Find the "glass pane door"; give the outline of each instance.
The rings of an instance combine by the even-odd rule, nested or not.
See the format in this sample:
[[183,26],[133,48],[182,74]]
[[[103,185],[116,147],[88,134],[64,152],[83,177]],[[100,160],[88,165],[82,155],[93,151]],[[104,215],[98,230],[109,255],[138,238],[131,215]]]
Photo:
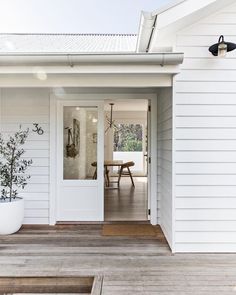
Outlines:
[[75,101],[71,102],[66,101],[58,103],[58,130],[57,134],[58,138],[58,168],[57,217],[57,221],[103,221],[103,166],[104,164],[103,153],[104,146],[103,103]]
[[70,180],[74,179],[81,180],[88,180],[94,179],[94,168],[91,164],[97,162],[97,149],[98,107],[87,107],[63,106],[63,114],[64,134],[63,139],[64,143],[63,145],[64,153],[63,172],[63,176],[64,180]]

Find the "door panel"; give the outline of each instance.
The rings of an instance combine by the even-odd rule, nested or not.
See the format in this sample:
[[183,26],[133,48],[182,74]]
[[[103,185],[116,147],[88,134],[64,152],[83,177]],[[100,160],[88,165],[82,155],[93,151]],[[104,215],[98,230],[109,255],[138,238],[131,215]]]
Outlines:
[[[62,101],[58,103],[58,130],[57,134],[58,140],[58,158],[57,162],[58,166],[57,173],[58,186],[57,197],[57,221],[103,221],[103,169],[103,150],[104,142],[103,107],[103,102]],[[96,167],[91,164],[97,162],[97,169],[96,178],[94,175]]]
[[[151,101],[149,100],[148,110],[147,115],[147,148],[146,161],[147,167],[148,185],[148,213],[152,212],[151,211],[151,162],[150,164],[151,158],[151,137],[152,133],[151,132]],[[149,213],[148,215],[148,220],[152,219],[151,218],[151,216]]]

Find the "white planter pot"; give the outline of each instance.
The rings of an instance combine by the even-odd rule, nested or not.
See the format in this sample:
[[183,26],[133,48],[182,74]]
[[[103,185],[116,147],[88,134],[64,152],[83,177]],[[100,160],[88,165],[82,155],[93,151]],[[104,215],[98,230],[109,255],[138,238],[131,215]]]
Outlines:
[[22,225],[24,216],[24,200],[21,198],[17,198],[12,200],[12,202],[6,201],[2,202],[1,200],[0,203],[0,235],[7,235],[12,234],[18,231]]

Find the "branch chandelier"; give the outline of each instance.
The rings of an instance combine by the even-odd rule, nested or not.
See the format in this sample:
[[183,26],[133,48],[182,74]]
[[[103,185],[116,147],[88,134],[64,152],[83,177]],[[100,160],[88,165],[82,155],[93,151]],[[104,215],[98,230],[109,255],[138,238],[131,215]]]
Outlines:
[[115,120],[113,120],[113,111],[114,103],[110,103],[109,106],[110,104],[110,116],[108,116],[107,114],[106,119],[108,126],[105,131],[105,133],[107,133],[109,129],[114,129],[118,130],[118,126],[115,124]]

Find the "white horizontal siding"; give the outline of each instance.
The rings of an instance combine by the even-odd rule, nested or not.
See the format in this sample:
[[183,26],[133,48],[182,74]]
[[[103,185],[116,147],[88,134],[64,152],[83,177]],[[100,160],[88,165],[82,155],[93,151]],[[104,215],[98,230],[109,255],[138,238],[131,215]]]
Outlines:
[[236,173],[236,167],[235,163],[229,162],[231,163],[176,163],[176,167],[177,175],[186,175],[184,174],[191,175],[206,175],[210,174],[217,175],[235,175]]
[[[236,133],[232,132],[232,128],[225,128],[221,129],[217,128],[218,129],[204,128],[194,128],[194,132],[192,132],[192,128],[179,128],[176,133],[176,139],[183,140],[236,140]],[[235,130],[236,132],[236,127]]]
[[236,156],[235,151],[177,151],[175,154],[175,158],[177,163],[236,163]]
[[227,232],[232,233],[230,232],[235,232],[236,222],[236,221],[228,220],[217,220],[212,221],[208,220],[207,221],[201,220],[202,221],[195,220],[194,221],[190,221],[187,223],[184,221],[178,221],[176,224],[176,231],[179,232]]
[[[30,133],[25,146],[26,153],[24,154],[24,158],[33,160],[32,166],[28,169],[27,173],[31,175],[29,183],[24,190],[20,189],[18,194],[25,199],[25,216],[24,223],[37,224],[49,224],[49,91],[42,89],[1,89],[1,131],[5,137],[10,135],[18,130],[20,125],[25,129],[29,128]],[[38,123],[40,127],[44,130],[44,134],[41,136],[31,131],[34,129],[33,123]]]
[[204,197],[200,198],[201,197],[195,198],[190,198],[186,197],[188,198],[178,198],[176,201],[176,208],[179,209],[190,209],[194,207],[194,208],[199,209],[213,209],[211,208],[218,209],[236,209],[236,198],[233,197],[229,198]]
[[178,75],[177,80],[178,81],[200,81],[204,82],[213,81],[213,82],[218,81],[220,82],[225,81],[235,82],[236,80],[236,71],[234,70],[217,70],[217,69],[213,71],[211,70],[196,70],[191,72],[191,74],[187,71],[189,70],[182,70],[180,74]]
[[205,198],[212,197],[217,197],[221,198],[228,197],[235,197],[236,184],[235,183],[230,185],[219,185],[221,184],[213,185],[202,185],[204,184],[198,185],[187,185],[187,181],[184,185],[177,185],[176,188],[176,197],[187,197],[192,198],[207,197]]
[[177,38],[177,51],[183,51],[185,55],[181,73],[176,77],[175,94],[174,98],[175,104],[175,121],[176,125],[175,136],[175,181],[176,185],[175,194],[175,242],[176,252],[236,252],[236,82],[236,52],[229,53],[225,59],[214,58],[208,50],[209,46],[217,42],[219,35],[224,34],[227,41],[236,42],[236,4],[206,18],[178,33]]
[[158,111],[158,206],[160,214],[157,216],[160,216],[158,220],[164,232],[170,246],[172,246],[172,230],[173,232],[172,225],[172,115],[172,89],[164,89],[159,92],[158,97],[158,101],[157,105]]
[[196,92],[198,93],[175,93],[175,97],[178,101],[178,105],[223,105],[221,106],[230,105],[236,105],[235,94],[231,94],[227,93],[227,97],[225,94],[217,93],[202,93]]

